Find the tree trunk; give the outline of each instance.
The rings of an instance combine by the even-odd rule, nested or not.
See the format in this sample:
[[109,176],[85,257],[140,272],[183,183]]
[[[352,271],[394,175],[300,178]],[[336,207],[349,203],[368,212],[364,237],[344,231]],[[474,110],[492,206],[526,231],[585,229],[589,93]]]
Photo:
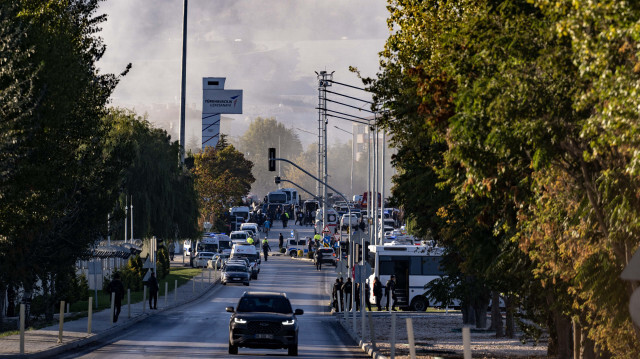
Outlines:
[[580,351],[582,335],[582,329],[580,324],[577,318],[574,317],[572,320],[573,330],[573,359],[581,359],[581,354],[580,356],[581,350]]
[[504,336],[504,331],[499,301],[500,297],[499,293],[496,291],[492,291],[492,295],[491,318],[491,325],[490,329],[496,331],[496,337],[499,338]]
[[6,291],[6,285],[2,284],[1,286],[0,284],[0,328],[4,322],[5,309]]
[[509,338],[515,338],[515,325],[513,305],[513,296],[509,294],[505,296],[506,318],[506,329],[505,336]]
[[466,303],[466,304],[462,306],[463,318],[463,324],[468,325],[475,325],[476,323],[476,317],[475,313],[474,306],[469,303]]
[[581,333],[581,337],[579,341],[580,348],[578,353],[579,355],[579,359],[597,359],[595,348],[595,344],[593,340],[589,339],[584,331]]
[[487,308],[489,304],[489,299],[481,296],[474,301],[474,308],[476,319],[476,328],[481,329],[487,329]]
[[565,316],[557,309],[553,310],[556,329],[557,335],[557,359],[570,359],[572,356],[572,332],[572,328],[571,320]]

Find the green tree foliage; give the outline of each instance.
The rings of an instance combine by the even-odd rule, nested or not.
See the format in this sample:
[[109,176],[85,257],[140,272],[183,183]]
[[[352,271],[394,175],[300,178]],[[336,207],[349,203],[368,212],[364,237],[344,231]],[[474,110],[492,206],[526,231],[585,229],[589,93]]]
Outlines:
[[242,197],[248,194],[255,179],[252,174],[253,163],[231,145],[227,145],[226,141],[222,141],[215,147],[206,147],[205,151],[195,155],[193,172],[196,176],[195,187],[197,191],[199,203],[203,221],[214,223],[231,207],[242,203]]
[[[267,154],[268,148],[276,148],[278,157],[286,158],[292,160],[302,153],[302,146],[298,137],[293,129],[288,129],[274,118],[263,118],[259,117],[252,121],[247,130],[235,145],[240,152],[244,154],[245,158],[254,164],[252,171],[253,177],[256,181],[252,181],[251,192],[263,197],[267,193],[274,190],[274,173],[268,171],[267,162]],[[284,162],[276,165],[282,166],[283,174],[286,168]]]
[[[173,142],[165,130],[153,128],[145,118],[137,116],[132,111],[121,109],[111,109],[108,118],[112,123],[109,141],[114,144],[121,144],[120,149],[134,156],[133,164],[122,174],[124,179],[118,207],[114,212],[112,218],[112,232],[116,239],[123,234],[125,200],[134,206],[134,237],[139,238],[148,238],[152,236],[165,239],[184,238],[195,238],[199,233],[197,224],[198,216],[198,204],[193,175],[178,162],[180,148],[177,141]],[[129,200],[125,196],[131,196]]]
[[560,0],[516,1],[425,1],[389,0],[391,35],[381,55],[381,72],[375,81],[367,80],[378,101],[391,111],[382,123],[391,130],[398,153],[394,160],[399,172],[395,179],[394,196],[415,219],[419,232],[430,232],[448,248],[450,269],[486,288],[504,293],[524,306],[536,322],[547,327],[551,334],[549,350],[562,359],[571,356],[571,322],[582,328],[583,338],[579,338],[583,351],[623,358],[639,356],[639,329],[632,324],[627,309],[628,298],[638,283],[624,283],[618,278],[638,244],[638,130],[638,48],[640,8],[637,3],[612,1],[596,2]]
[[117,157],[106,149],[104,139],[109,127],[102,121],[108,99],[120,78],[113,75],[100,75],[95,65],[106,49],[99,38],[95,36],[104,17],[95,15],[99,1],[62,1],[27,0],[18,2],[3,2],[0,6],[0,36],[2,40],[2,69],[0,77],[3,116],[0,120],[2,172],[0,184],[0,290],[6,285],[24,287],[26,296],[30,296],[37,281],[42,280],[49,316],[53,315],[51,303],[58,299],[55,285],[58,275],[74,265],[76,260],[101,233],[118,188],[121,170],[128,165],[129,157]]

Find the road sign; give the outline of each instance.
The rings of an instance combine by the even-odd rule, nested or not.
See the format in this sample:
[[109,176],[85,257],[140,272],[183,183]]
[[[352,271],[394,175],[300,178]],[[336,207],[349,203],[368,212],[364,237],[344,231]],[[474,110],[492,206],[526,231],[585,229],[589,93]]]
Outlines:
[[143,265],[143,269],[150,269],[154,268],[154,267],[150,259],[150,257],[148,257]]
[[341,235],[339,234],[334,234],[333,239],[334,237],[334,241],[339,242],[341,241]]
[[330,234],[331,232],[328,225],[325,225],[325,226],[322,232],[323,234],[327,233],[325,234]]
[[150,279],[151,275],[151,269],[149,269],[143,278],[143,282],[146,282]]

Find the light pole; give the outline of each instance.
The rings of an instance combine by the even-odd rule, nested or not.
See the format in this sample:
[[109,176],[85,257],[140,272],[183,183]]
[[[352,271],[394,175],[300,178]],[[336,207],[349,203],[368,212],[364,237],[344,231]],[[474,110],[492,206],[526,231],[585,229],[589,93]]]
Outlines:
[[[353,201],[353,178],[354,158],[354,134],[351,132],[343,129],[337,126],[333,126],[337,129],[347,133],[351,135],[352,136],[351,157],[352,157],[351,162],[350,183],[350,190],[351,198]],[[349,203],[346,204],[349,205]]]
[[183,19],[183,29],[182,64],[181,91],[180,118],[180,141],[181,151],[180,155],[181,163],[184,163],[185,155],[185,112],[186,90],[186,61],[187,39],[187,16],[188,0],[184,0]]

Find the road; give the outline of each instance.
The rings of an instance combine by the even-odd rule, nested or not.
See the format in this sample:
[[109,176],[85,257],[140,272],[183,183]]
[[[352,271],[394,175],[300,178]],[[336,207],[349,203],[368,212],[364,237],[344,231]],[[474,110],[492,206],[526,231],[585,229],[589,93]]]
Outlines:
[[[306,261],[295,260],[285,256],[270,256],[267,262],[263,261],[258,280],[253,280],[249,287],[234,285],[218,286],[200,300],[185,306],[157,314],[137,324],[108,340],[66,354],[63,358],[207,358],[238,357],[247,358],[269,356],[287,356],[286,349],[277,350],[240,348],[238,356],[228,355],[228,325],[230,314],[225,311],[226,306],[236,306],[238,298],[245,290],[258,291],[285,291],[292,302],[293,309],[304,309],[304,315],[299,316],[299,358],[368,358],[350,339],[329,313],[329,297],[331,286],[335,278],[334,268],[328,266],[321,271],[316,271],[314,266]],[[286,239],[289,232],[278,228],[279,223],[270,233],[270,245],[275,251],[278,247],[277,236],[282,231]],[[307,235],[312,229],[305,227],[302,231]]]

